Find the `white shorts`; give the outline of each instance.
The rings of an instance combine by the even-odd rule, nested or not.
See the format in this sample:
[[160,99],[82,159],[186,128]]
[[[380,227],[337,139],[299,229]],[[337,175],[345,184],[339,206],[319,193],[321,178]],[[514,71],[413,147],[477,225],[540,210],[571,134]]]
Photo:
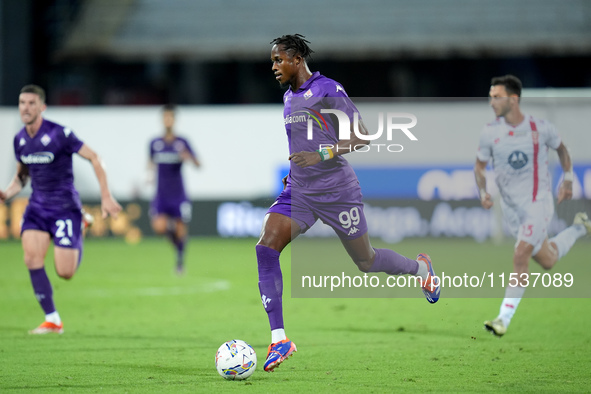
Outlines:
[[532,256],[534,256],[539,252],[544,242],[548,236],[547,230],[554,214],[554,204],[552,196],[550,195],[546,198],[517,207],[508,205],[501,198],[501,204],[504,218],[509,228],[512,235],[517,238],[516,247],[521,240],[534,246]]

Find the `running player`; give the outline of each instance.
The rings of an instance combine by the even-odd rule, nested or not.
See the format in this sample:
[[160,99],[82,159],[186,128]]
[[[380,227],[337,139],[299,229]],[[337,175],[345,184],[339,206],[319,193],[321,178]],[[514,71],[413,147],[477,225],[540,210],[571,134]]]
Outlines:
[[187,225],[191,219],[191,204],[186,195],[181,171],[183,162],[188,159],[198,168],[200,163],[187,140],[176,135],[174,129],[176,109],[171,105],[166,105],[162,112],[165,136],[153,139],[150,143],[150,167],[152,171],[157,171],[157,190],[156,195],[151,205],[151,221],[154,231],[158,234],[166,234],[173,244],[177,253],[176,270],[179,275],[184,273],[184,254],[187,235]]
[[576,213],[574,224],[548,240],[547,228],[555,212],[548,166],[548,149],[552,148],[557,151],[564,174],[559,190],[557,202],[570,199],[572,194],[573,171],[571,157],[552,123],[522,113],[520,109],[521,81],[513,75],[492,78],[490,90],[490,104],[498,118],[485,126],[481,134],[474,171],[483,208],[490,209],[493,204],[490,194],[486,192],[486,168],[488,161],[492,159],[497,184],[500,191],[503,215],[517,241],[514,248],[513,271],[519,278],[519,285],[507,288],[498,317],[484,323],[485,328],[496,336],[504,335],[524,293],[530,257],[546,269],[551,269],[560,258],[567,254],[577,239],[591,231],[591,222],[585,213]]
[[[323,131],[317,130],[312,141],[306,138],[307,116],[300,116],[305,110],[309,115],[320,112],[321,107],[342,110],[353,120],[357,109],[346,94],[342,85],[316,72],[312,73],[306,63],[312,52],[303,36],[298,34],[282,36],[273,40],[271,53],[272,69],[278,82],[288,88],[284,96],[284,120],[289,143],[290,174],[284,180],[284,189],[265,216],[261,235],[256,247],[259,277],[259,288],[262,300],[270,322],[272,340],[264,366],[264,371],[271,371],[297,350],[295,344],[286,337],[283,320],[282,305],[282,293],[283,285],[279,259],[280,253],[295,238],[306,231],[319,219],[332,227],[339,237],[349,255],[362,272],[383,272],[393,275],[408,274],[420,276],[424,294],[429,302],[434,303],[439,299],[440,287],[432,278],[434,274],[429,256],[420,253],[415,261],[388,249],[374,249],[370,243],[359,184],[353,169],[341,155],[350,151],[352,146],[369,143],[355,136],[347,140],[339,140],[334,121],[327,115]],[[356,219],[343,224],[338,218],[346,213]],[[363,134],[368,134],[361,120],[359,124]],[[320,142],[334,147],[319,149]]]
[[17,169],[16,174],[4,192],[0,190],[0,202],[4,202],[19,193],[30,177],[32,192],[22,221],[21,234],[25,263],[29,271],[35,295],[45,314],[45,320],[41,325],[29,332],[33,334],[63,333],[63,324],[54,304],[52,287],[44,267],[46,254],[53,237],[55,268],[59,277],[66,279],[72,278],[80,263],[82,256],[84,222],[79,195],[74,186],[72,156],[75,152],[91,162],[100,186],[102,215],[105,219],[109,214],[115,217],[122,208],[109,192],[106,175],[100,159],[92,149],[76,137],[72,130],[43,118],[41,113],[46,109],[44,89],[36,85],[27,85],[22,88],[19,97],[19,110],[21,119],[25,126],[14,137],[14,149],[17,161]]

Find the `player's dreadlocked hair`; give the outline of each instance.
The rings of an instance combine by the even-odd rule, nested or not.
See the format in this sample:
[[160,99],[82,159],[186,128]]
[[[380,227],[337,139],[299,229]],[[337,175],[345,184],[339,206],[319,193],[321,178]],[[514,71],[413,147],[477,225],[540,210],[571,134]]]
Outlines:
[[292,51],[291,56],[298,54],[304,58],[307,62],[311,57],[311,55],[314,51],[307,45],[311,42],[307,41],[304,36],[300,34],[295,34],[293,35],[284,35],[275,39],[270,42],[270,44],[277,45],[283,45],[285,51]]

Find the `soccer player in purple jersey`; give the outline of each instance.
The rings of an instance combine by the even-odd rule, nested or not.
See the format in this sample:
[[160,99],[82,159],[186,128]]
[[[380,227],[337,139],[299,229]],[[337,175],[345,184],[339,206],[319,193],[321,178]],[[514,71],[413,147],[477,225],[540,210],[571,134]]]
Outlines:
[[150,169],[157,171],[157,192],[151,206],[152,227],[157,234],[166,234],[173,244],[177,252],[176,269],[178,274],[184,273],[184,253],[187,235],[187,224],[191,219],[191,204],[187,197],[185,192],[181,170],[184,161],[190,161],[197,167],[201,166],[199,161],[187,140],[176,135],[174,129],[176,109],[171,105],[166,105],[163,110],[163,122],[165,130],[163,137],[153,139],[150,144]]
[[82,256],[83,236],[82,229],[84,225],[80,199],[73,183],[72,155],[76,153],[91,162],[100,185],[102,214],[105,219],[109,214],[115,217],[122,208],[110,193],[105,172],[100,159],[93,150],[76,137],[73,130],[42,118],[42,112],[46,109],[44,89],[35,85],[27,85],[21,89],[19,97],[19,112],[24,126],[14,138],[14,149],[17,161],[17,172],[5,191],[0,191],[0,202],[4,202],[17,194],[31,178],[32,193],[22,221],[21,234],[25,263],[29,271],[35,295],[45,314],[45,321],[38,327],[30,331],[31,334],[63,333],[63,324],[54,304],[52,287],[44,268],[44,260],[53,237],[55,268],[58,275],[66,280],[72,278],[78,267]]
[[[349,255],[362,272],[384,272],[391,275],[411,274],[420,276],[423,291],[428,301],[434,303],[439,299],[440,287],[433,278],[435,276],[429,256],[422,253],[414,260],[403,256],[391,250],[373,248],[370,243],[359,183],[353,169],[341,155],[351,151],[355,145],[365,145],[369,143],[353,134],[350,139],[339,140],[334,122],[329,116],[323,117],[326,121],[324,132],[315,133],[313,141],[300,137],[305,134],[306,117],[298,116],[304,111],[319,113],[321,108],[337,109],[347,114],[351,120],[357,110],[340,84],[316,72],[312,73],[308,68],[307,60],[312,52],[303,36],[296,34],[279,37],[272,41],[271,59],[276,80],[283,86],[289,87],[284,96],[284,120],[290,146],[290,173],[284,180],[284,189],[265,216],[261,235],[256,247],[259,277],[259,288],[263,304],[269,318],[272,340],[264,366],[264,371],[271,371],[297,350],[295,344],[286,337],[283,320],[282,303],[283,282],[279,259],[281,251],[295,238],[306,231],[319,219],[332,227],[339,237]],[[360,119],[359,128],[362,134],[369,134]],[[318,143],[334,146],[319,149]],[[346,215],[351,220],[342,220]]]

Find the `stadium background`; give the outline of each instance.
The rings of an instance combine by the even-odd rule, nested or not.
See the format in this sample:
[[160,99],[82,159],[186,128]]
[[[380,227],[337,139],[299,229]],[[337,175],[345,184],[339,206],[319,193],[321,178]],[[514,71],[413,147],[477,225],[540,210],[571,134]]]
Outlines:
[[[388,163],[364,163],[362,154],[347,156],[357,167],[368,204],[389,209],[388,221],[402,223],[389,230],[386,222],[373,225],[386,230],[373,234],[393,243],[409,236],[470,236],[479,240],[500,234],[498,218],[479,209],[471,172],[479,130],[493,115],[483,99],[491,76],[512,73],[520,77],[528,89],[527,95],[551,97],[531,104],[534,111],[556,123],[573,155],[576,168],[575,197],[580,200],[557,212],[566,223],[575,211],[587,207],[591,192],[591,160],[587,113],[591,71],[591,5],[584,1],[500,1],[490,4],[461,1],[353,1],[299,2],[297,7],[279,6],[269,1],[247,2],[164,1],[144,0],[105,1],[58,0],[54,1],[3,1],[0,5],[0,158],[2,165],[0,184],[7,185],[15,169],[11,139],[21,125],[15,103],[20,87],[28,83],[40,84],[48,91],[47,117],[68,126],[104,157],[114,195],[125,205],[125,215],[110,224],[99,222],[93,229],[93,236],[124,235],[132,242],[151,234],[147,213],[154,186],[146,183],[147,141],[161,133],[160,106],[168,102],[180,105],[177,131],[191,140],[204,164],[202,169],[184,168],[186,185],[194,205],[193,235],[257,236],[265,209],[280,189],[280,178],[286,170],[286,141],[282,125],[280,100],[283,92],[272,78],[268,56],[271,38],[297,32],[307,35],[315,52],[311,68],[342,82],[351,97],[404,97],[410,108],[426,114],[418,120],[419,149],[408,147]],[[76,185],[88,210],[98,212],[98,188],[90,166],[79,162],[76,167]],[[0,207],[0,238],[15,237],[28,190],[10,205]],[[488,224],[485,231],[476,229],[482,220]],[[556,184],[560,171],[556,169],[553,175]]]

